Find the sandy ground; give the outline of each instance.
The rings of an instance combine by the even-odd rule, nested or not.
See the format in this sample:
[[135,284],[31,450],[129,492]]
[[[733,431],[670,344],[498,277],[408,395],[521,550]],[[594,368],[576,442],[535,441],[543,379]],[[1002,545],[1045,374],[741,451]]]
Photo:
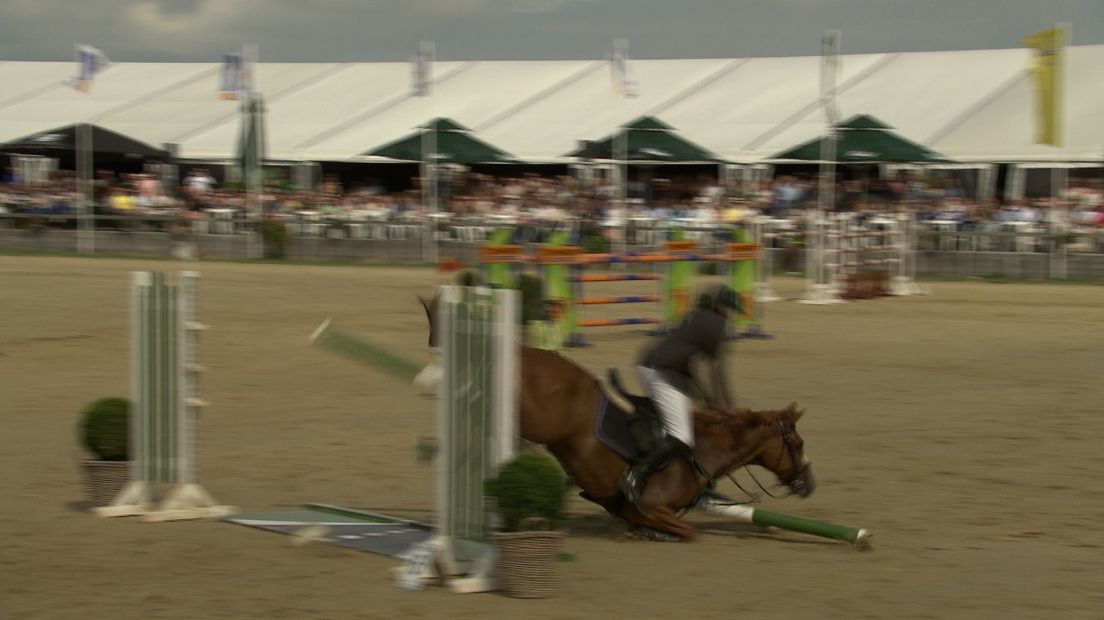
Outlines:
[[[730,366],[741,402],[765,409],[796,400],[809,411],[800,424],[821,485],[812,499],[765,500],[764,507],[874,531],[874,551],[859,553],[844,544],[784,533],[764,535],[694,516],[707,533],[695,544],[625,541],[622,527],[593,506],[573,499],[567,525],[575,561],[563,564],[563,594],[551,600],[521,601],[494,594],[456,596],[437,588],[421,592],[400,591],[388,578],[393,559],[321,545],[293,546],[282,536],[216,522],[142,523],[87,515],[74,426],[80,407],[95,397],[128,394],[127,271],[201,269],[201,318],[214,328],[203,339],[204,396],[212,402],[203,423],[202,482],[218,499],[253,512],[317,501],[430,518],[433,493],[430,469],[413,456],[417,436],[434,434],[429,403],[408,386],[307,344],[307,336],[327,316],[347,329],[425,359],[423,315],[414,298],[442,279],[431,269],[293,266],[0,256],[0,364],[4,449],[0,451],[0,618],[573,618],[578,617],[705,618],[1100,618],[1103,607],[1104,423],[1100,414],[1104,363],[1104,287],[935,282],[931,297],[875,300],[823,308],[784,302],[769,305],[768,326],[777,340],[740,343]],[[645,339],[634,327],[593,332],[595,347],[570,354],[594,373],[614,365],[630,376],[632,358]],[[802,282],[782,280],[776,286],[785,295],[799,295]],[[647,292],[628,283],[608,292]]]

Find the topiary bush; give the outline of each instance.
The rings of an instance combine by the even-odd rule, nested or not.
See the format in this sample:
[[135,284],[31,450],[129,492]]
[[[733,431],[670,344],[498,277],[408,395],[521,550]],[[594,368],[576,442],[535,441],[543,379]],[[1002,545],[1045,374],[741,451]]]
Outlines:
[[566,478],[557,462],[547,454],[536,452],[527,452],[518,455],[503,466],[495,478],[486,482],[486,493],[497,500],[497,512],[502,516],[504,531],[518,531],[525,521],[536,518],[545,521],[550,529],[555,528],[561,519],[567,488]]
[[288,244],[288,232],[286,224],[282,220],[266,219],[261,224],[261,232],[264,249],[264,257],[268,259],[280,259],[285,258]]
[[585,237],[583,240],[583,248],[586,253],[610,253],[610,244],[607,238],[600,234],[594,234]]
[[698,272],[702,275],[710,275],[714,276],[719,274],[719,268],[717,262],[701,262],[699,268]]
[[460,286],[469,287],[481,286],[484,285],[484,281],[482,273],[480,271],[472,269],[464,269],[456,274],[455,279],[456,284]]
[[130,402],[123,398],[104,398],[92,402],[81,411],[79,432],[81,443],[100,460],[115,461],[126,461],[129,457],[129,422]]

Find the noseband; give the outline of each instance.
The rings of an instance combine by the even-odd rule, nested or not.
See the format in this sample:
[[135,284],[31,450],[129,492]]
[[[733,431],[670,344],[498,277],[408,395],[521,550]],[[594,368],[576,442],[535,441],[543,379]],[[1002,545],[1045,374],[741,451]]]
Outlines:
[[[793,476],[790,480],[782,482],[795,491],[799,491],[804,485],[805,475],[811,464],[809,463],[800,461],[798,457],[798,450],[793,439],[796,429],[793,424],[785,424],[782,420],[778,420],[777,423],[784,446],[796,470]],[[780,451],[775,468],[776,470],[781,463],[782,455]]]
[[[800,463],[798,456],[798,450],[793,439],[796,429],[793,424],[785,424],[780,418],[776,423],[786,452],[797,470],[791,479],[781,481],[793,492],[798,492],[805,486],[805,475],[811,465],[810,463]],[[774,495],[762,485],[745,464],[745,470],[752,479],[766,495],[775,499],[781,497]],[[742,491],[753,498],[757,499],[753,494],[748,492],[730,473],[726,476]],[[775,471],[781,465],[783,454],[781,450],[774,466]]]

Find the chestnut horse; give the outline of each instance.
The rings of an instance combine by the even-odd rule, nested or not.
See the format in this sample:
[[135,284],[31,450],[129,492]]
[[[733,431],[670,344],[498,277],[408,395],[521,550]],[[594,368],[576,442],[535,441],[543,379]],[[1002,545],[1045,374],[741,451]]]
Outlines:
[[[754,411],[736,408],[725,411],[695,410],[694,421],[696,444],[692,453],[697,465],[682,457],[673,458],[667,467],[652,474],[645,483],[639,503],[628,502],[618,490],[617,480],[629,463],[596,435],[596,418],[607,399],[599,382],[581,367],[555,352],[522,346],[520,351],[519,430],[522,439],[545,446],[586,496],[648,537],[666,540],[695,538],[696,529],[678,515],[692,507],[714,480],[750,463],[769,469],[795,493],[804,498],[813,492],[815,483],[796,424],[804,412],[792,405],[781,411]],[[430,320],[430,347],[437,347],[436,313],[439,297],[427,301],[419,297]]]

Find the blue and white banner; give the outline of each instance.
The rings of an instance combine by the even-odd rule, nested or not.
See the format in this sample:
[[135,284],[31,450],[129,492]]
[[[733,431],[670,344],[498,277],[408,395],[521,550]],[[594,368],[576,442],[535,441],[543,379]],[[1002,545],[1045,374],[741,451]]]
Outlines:
[[614,92],[623,97],[639,97],[639,85],[629,65],[629,45],[627,39],[615,39],[610,57],[611,67],[611,76]]
[[78,72],[76,76],[70,79],[69,84],[78,91],[86,93],[90,92],[96,75],[112,64],[103,52],[94,47],[78,44],[76,48],[76,58],[78,66]]
[[246,99],[252,90],[252,68],[249,60],[244,52],[228,53],[223,56],[219,93],[220,98],[230,100]]
[[414,60],[413,68],[411,92],[414,97],[421,97],[431,95],[432,76],[432,65],[434,61],[434,46],[432,42],[420,42],[417,55]]

